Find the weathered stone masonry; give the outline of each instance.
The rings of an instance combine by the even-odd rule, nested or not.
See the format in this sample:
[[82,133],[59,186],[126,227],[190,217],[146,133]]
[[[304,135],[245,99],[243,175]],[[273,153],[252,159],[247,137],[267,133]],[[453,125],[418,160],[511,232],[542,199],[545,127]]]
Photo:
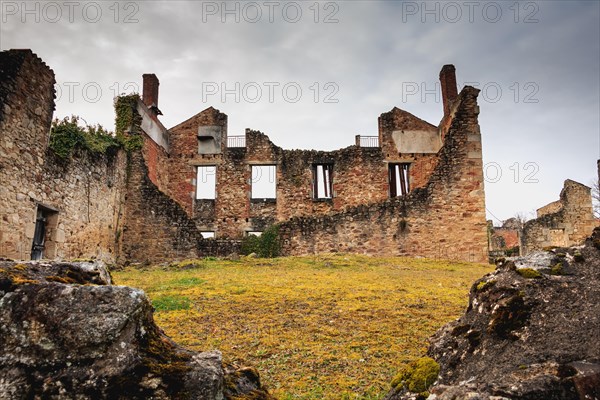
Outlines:
[[521,241],[522,253],[526,254],[552,246],[565,247],[582,243],[590,234],[596,225],[593,215],[591,189],[583,184],[567,179],[560,194],[560,200],[551,203],[537,210],[537,218],[526,223],[523,228],[523,232]]
[[[273,224],[279,224],[284,254],[344,251],[371,254],[397,254],[485,261],[488,255],[481,154],[481,138],[478,122],[477,90],[466,86],[458,95],[452,66],[445,66],[441,73],[445,113],[437,127],[397,108],[379,116],[378,142],[366,148],[358,144],[337,151],[285,150],[272,143],[264,133],[248,129],[243,137],[228,138],[226,115],[211,107],[168,130],[158,120],[158,78],[152,74],[144,74],[144,94],[131,111],[140,115],[143,149],[97,159],[81,152],[67,165],[58,165],[46,148],[54,103],[54,73],[29,51],[2,52],[2,125],[2,248],[1,256],[28,259],[37,210],[47,212],[49,233],[44,257],[100,257],[125,261],[158,261],[215,254],[224,255],[237,251],[240,239],[249,232],[260,232]],[[275,198],[252,198],[253,167],[270,166],[275,172]],[[196,199],[198,167],[215,167],[215,198]],[[205,233],[212,233],[216,239],[202,239]]]
[[[158,175],[165,177],[163,185],[157,180],[158,188],[178,203],[195,222],[199,231],[213,232],[216,238],[238,240],[249,232],[260,232],[273,223],[280,224],[285,254],[302,254],[333,251],[346,251],[373,254],[400,254],[482,261],[487,260],[487,236],[481,154],[481,137],[478,122],[477,90],[467,87],[458,95],[455,85],[454,68],[446,65],[439,74],[443,84],[445,112],[438,128],[396,107],[379,118],[378,147],[351,146],[337,151],[285,150],[275,145],[262,132],[246,129],[243,147],[230,147],[227,132],[227,116],[211,107],[168,130],[169,154],[158,153],[158,160],[151,160],[146,149],[146,162],[159,167]],[[274,199],[252,199],[252,166],[271,165],[276,167],[276,195]],[[408,165],[408,195],[391,199],[389,168],[395,164]],[[196,199],[197,168],[215,167],[215,196],[211,199]],[[315,198],[315,165],[331,165],[331,183],[332,195],[328,198]],[[146,104],[158,105],[154,94],[144,96]]]
[[122,207],[125,191],[125,159],[124,154],[91,157],[84,153],[78,153],[67,163],[48,151],[49,133],[54,107],[54,72],[29,50],[13,50],[0,53],[0,256],[19,259],[30,259],[38,215],[46,218],[47,228],[44,253],[45,258],[62,258],[95,257],[113,259],[117,256],[122,222]]
[[413,191],[406,196],[368,205],[357,206],[325,217],[295,218],[281,225],[281,231],[284,238],[286,252],[294,254],[331,251],[340,251],[379,254],[421,255],[430,257],[453,258],[474,261],[483,261],[487,255],[487,237],[483,199],[483,183],[481,159],[481,139],[477,121],[478,109],[476,101],[478,90],[467,86],[453,105],[452,120],[436,166],[426,185]]

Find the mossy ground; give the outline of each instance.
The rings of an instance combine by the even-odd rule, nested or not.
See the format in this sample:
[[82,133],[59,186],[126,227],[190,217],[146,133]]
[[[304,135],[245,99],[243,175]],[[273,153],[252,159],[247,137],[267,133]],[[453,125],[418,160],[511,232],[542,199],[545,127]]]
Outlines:
[[242,258],[238,261],[208,260],[197,261],[195,268],[151,267],[142,271],[131,268],[112,273],[116,283],[144,289],[152,300],[169,296],[187,298],[191,303],[189,310],[156,311],[155,319],[168,335],[181,345],[200,351],[220,349],[226,361],[256,367],[260,372],[262,381],[278,399],[381,399],[389,389],[391,380],[405,363],[421,357],[426,349],[428,336],[463,312],[468,302],[468,291],[473,281],[492,270],[493,266],[395,257],[383,258],[349,255],[332,255],[270,259]]

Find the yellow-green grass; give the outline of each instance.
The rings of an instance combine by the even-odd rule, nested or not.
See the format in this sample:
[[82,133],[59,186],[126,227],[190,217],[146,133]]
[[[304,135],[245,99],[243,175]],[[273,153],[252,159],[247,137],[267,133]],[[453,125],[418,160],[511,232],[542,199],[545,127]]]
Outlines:
[[381,399],[390,386],[390,382],[402,365],[423,355],[426,350],[428,337],[444,324],[459,316],[467,305],[469,289],[473,281],[493,269],[487,265],[395,257],[384,258],[352,255],[325,255],[320,256],[270,259],[244,258],[234,261],[208,259],[146,268],[142,270],[130,268],[113,274],[116,283],[140,288],[146,291],[156,308],[155,317],[157,324],[179,344],[198,351],[217,349],[221,351],[226,361],[255,366],[260,371],[262,381],[278,399]]

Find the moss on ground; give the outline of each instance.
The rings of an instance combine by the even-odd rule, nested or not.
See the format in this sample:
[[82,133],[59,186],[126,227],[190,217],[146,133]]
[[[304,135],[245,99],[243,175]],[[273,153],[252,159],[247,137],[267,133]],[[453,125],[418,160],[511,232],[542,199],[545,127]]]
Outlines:
[[291,257],[267,259],[245,257],[238,260],[203,259],[194,261],[202,268],[180,268],[150,267],[143,272],[130,268],[112,273],[116,284],[143,288],[152,300],[172,296],[189,298],[189,309],[157,310],[155,320],[177,343],[197,351],[221,350],[226,361],[241,365],[253,366],[260,372],[261,380],[275,397],[282,400],[313,399],[381,399],[389,389],[389,384],[395,372],[408,362],[421,356],[427,350],[427,338],[443,325],[459,316],[467,306],[469,289],[474,281],[494,269],[487,265],[395,257],[383,258],[340,254],[306,257]]
[[428,395],[427,391],[436,379],[440,371],[440,366],[436,361],[428,357],[422,357],[404,366],[394,378],[391,383],[392,387],[396,389],[399,389],[403,388],[411,392],[419,394],[424,397]]

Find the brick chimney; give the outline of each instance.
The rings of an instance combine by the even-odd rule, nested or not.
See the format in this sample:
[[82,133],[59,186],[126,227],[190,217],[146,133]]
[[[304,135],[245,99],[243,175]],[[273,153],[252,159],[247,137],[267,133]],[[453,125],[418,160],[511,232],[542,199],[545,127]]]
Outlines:
[[439,77],[441,85],[442,97],[443,103],[444,115],[449,115],[450,103],[458,97],[457,85],[456,83],[455,68],[453,64],[449,64],[443,66],[440,72]]
[[158,108],[159,81],[155,74],[143,74],[143,93],[142,97],[145,104],[155,115],[163,115]]

